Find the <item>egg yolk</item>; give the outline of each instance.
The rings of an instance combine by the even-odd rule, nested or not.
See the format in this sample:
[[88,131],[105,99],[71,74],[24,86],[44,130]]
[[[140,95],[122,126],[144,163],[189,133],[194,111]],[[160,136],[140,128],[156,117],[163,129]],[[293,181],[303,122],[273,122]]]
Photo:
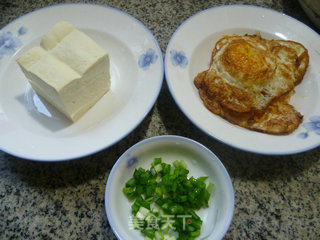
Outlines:
[[269,78],[273,71],[271,66],[266,60],[265,56],[268,53],[262,49],[253,46],[247,42],[243,40],[237,40],[239,41],[234,41],[229,44],[222,55],[222,62],[227,72],[233,77],[246,83],[251,85],[253,84],[260,85],[266,82]]

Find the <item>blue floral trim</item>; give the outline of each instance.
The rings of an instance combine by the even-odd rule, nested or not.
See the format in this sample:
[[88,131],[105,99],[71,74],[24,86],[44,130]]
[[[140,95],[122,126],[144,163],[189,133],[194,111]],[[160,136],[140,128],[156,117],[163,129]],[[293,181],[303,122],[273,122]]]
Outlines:
[[303,126],[306,130],[306,132],[305,132],[300,133],[296,136],[302,139],[305,139],[310,136],[309,135],[310,132],[314,132],[318,135],[320,135],[320,116],[313,116],[309,118],[310,122],[304,123]]
[[182,51],[171,50],[170,52],[171,56],[171,61],[174,67],[175,66],[179,66],[183,68],[185,68],[188,64],[188,60],[184,52]]
[[151,49],[148,49],[146,53],[141,55],[139,58],[138,63],[139,67],[143,69],[143,70],[147,70],[148,69],[150,65],[155,63],[158,57],[158,56],[154,50],[150,48]]
[[126,163],[127,168],[131,168],[132,166],[138,162],[138,158],[136,157],[132,157],[127,160],[127,165]]
[[[16,36],[13,35],[12,32],[8,31],[0,31],[0,58],[1,60],[3,56],[8,55],[14,54],[16,50],[16,48],[20,47],[22,44],[21,40]],[[25,27],[20,27],[18,31],[18,36],[23,35],[27,33],[27,28]]]
[[18,33],[19,35],[23,35],[27,33],[28,29],[25,27],[23,26],[19,28]]

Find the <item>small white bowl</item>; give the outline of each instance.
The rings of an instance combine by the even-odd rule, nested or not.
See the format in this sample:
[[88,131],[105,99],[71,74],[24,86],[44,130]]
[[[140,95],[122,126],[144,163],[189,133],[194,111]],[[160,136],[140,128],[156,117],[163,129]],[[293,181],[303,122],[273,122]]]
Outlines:
[[197,212],[203,221],[200,239],[204,237],[211,240],[222,239],[229,227],[233,216],[234,206],[234,193],[231,180],[225,168],[219,159],[208,149],[196,141],[180,136],[165,135],[150,138],[142,141],[129,148],[117,161],[113,167],[107,182],[105,194],[105,206],[108,219],[110,225],[118,239],[125,240],[135,240],[144,239],[142,235],[138,230],[134,230],[130,227],[131,207],[132,204],[123,193],[122,190],[126,183],[133,175],[135,169],[141,167],[149,169],[152,162],[155,157],[161,157],[163,162],[170,163],[176,160],[184,160],[187,164],[190,172],[188,177],[195,176],[193,177],[208,176],[208,181],[215,183],[215,191],[209,202],[209,208],[203,208]]

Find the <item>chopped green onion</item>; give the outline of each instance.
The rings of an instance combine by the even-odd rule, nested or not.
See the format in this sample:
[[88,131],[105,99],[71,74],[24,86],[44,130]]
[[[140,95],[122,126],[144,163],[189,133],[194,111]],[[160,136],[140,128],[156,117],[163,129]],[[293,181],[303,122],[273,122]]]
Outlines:
[[147,230],[147,228],[140,231],[146,236],[152,239],[154,238],[155,234],[155,229],[150,229],[148,228]]
[[157,173],[158,173],[162,171],[162,166],[163,165],[159,164],[154,167],[154,168]]
[[149,212],[150,212],[149,210],[143,207],[140,207],[139,211],[137,212],[136,217],[141,220],[144,220]]
[[200,230],[192,232],[190,234],[191,237],[196,237],[200,235]]
[[135,178],[131,178],[130,180],[126,182],[126,187],[134,187],[136,185],[136,181]]
[[162,158],[155,158],[153,164],[153,166],[160,164],[162,162]]
[[[184,239],[188,240],[192,240],[199,236],[201,231],[202,221],[195,211],[203,207],[208,207],[209,200],[214,191],[214,184],[210,182],[207,188],[206,183],[207,177],[202,177],[196,178],[192,177],[188,178],[189,171],[184,161],[174,161],[172,165],[164,163],[161,158],[155,158],[149,170],[139,168],[134,171],[133,177],[126,182],[122,192],[131,200],[134,200],[131,209],[133,217],[133,225],[135,229],[139,229],[145,237],[145,240],[180,240]],[[178,238],[172,234],[178,234]]]

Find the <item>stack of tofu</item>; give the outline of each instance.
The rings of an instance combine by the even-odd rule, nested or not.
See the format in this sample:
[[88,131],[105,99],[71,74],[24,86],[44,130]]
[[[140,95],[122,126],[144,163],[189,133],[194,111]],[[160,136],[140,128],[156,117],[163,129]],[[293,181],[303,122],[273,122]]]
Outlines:
[[28,79],[33,89],[41,96],[50,103],[73,122],[77,120],[105,94],[110,88],[109,57],[106,51],[84,33],[76,29],[72,24],[65,22],[59,22],[42,38],[40,46],[32,48],[20,57],[17,60],[25,75]]

